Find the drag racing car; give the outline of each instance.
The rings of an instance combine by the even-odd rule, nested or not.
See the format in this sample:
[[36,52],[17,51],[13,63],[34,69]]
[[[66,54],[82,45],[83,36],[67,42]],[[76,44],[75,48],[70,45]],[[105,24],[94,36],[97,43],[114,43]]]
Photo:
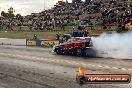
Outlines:
[[57,54],[61,55],[66,54],[70,55],[83,56],[87,56],[92,57],[96,56],[96,52],[95,52],[93,48],[92,50],[92,44],[91,39],[93,38],[89,37],[74,37],[70,38],[67,42],[61,43],[60,44],[53,47],[53,52],[55,52]]

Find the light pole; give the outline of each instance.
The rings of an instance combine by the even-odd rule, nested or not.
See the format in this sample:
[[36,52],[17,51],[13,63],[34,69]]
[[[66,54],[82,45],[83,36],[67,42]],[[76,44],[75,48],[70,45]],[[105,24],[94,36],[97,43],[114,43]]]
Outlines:
[[44,12],[45,10],[45,0],[44,1]]
[[[0,12],[2,12],[1,10],[1,6],[0,8]],[[0,14],[1,17],[1,13]]]

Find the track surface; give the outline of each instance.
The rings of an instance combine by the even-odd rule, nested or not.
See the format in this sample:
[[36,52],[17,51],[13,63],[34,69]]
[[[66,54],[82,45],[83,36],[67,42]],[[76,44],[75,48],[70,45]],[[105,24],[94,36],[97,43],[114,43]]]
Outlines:
[[132,60],[126,59],[122,60],[122,59],[99,58],[88,58],[69,56],[65,56],[57,55],[52,53],[50,48],[37,48],[33,47],[17,46],[0,46],[0,88],[132,88],[132,83],[128,84],[89,84],[81,86],[80,85],[76,83],[75,78],[76,74],[76,70],[77,68],[80,64],[87,69],[87,73],[94,74],[104,74],[102,73],[110,74],[108,73],[117,74],[121,74],[119,73],[126,74],[131,74],[132,76]]

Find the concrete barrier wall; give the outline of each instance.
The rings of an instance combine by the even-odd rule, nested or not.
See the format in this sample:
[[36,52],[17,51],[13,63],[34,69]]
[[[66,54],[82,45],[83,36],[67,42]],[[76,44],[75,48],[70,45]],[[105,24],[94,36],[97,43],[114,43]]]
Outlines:
[[57,40],[49,40],[43,39],[39,40],[27,39],[6,39],[2,38],[4,39],[0,39],[0,45],[14,45],[27,46],[36,46],[49,47],[53,47],[53,46],[58,44],[60,42]]
[[26,41],[26,45],[29,46],[36,46],[37,44],[36,45],[37,41],[32,39],[27,39]]
[[59,41],[57,40],[52,40],[42,39],[38,40],[28,39],[26,41],[26,45],[29,46],[35,46],[48,47],[53,47],[55,45],[59,44]]
[[59,41],[57,40],[41,40],[41,46],[48,47],[53,47],[55,45],[59,44]]
[[22,46],[26,45],[26,39],[6,39],[2,38],[4,39],[0,39],[0,45],[3,45],[1,44],[6,45],[22,45]]

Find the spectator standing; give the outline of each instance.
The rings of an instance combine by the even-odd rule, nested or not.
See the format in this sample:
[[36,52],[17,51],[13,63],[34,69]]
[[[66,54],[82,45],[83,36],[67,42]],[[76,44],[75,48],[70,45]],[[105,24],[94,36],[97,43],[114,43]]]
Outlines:
[[38,39],[37,35],[35,34],[34,33],[33,39],[36,40]]

